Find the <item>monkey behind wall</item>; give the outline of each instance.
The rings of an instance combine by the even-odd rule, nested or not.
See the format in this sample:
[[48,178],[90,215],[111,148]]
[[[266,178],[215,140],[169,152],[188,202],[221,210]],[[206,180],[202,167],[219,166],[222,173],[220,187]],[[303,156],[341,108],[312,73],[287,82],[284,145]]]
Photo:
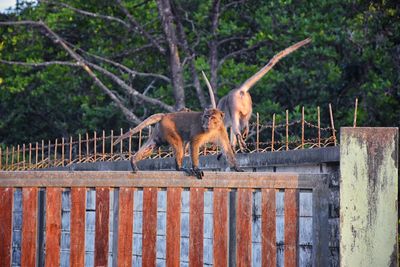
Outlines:
[[[137,126],[117,139],[114,144],[129,136],[138,132],[149,125],[156,124],[149,138],[146,142],[131,158],[131,167],[134,172],[138,171],[137,162],[151,155],[152,151],[161,145],[168,144],[172,147],[175,155],[176,170],[189,172],[199,178],[202,178],[202,171],[198,168],[199,160],[199,150],[202,145],[208,142],[212,142],[220,145],[231,168],[237,171],[243,171],[238,166],[235,159],[223,121],[224,113],[217,109],[207,109],[203,112],[196,112],[188,111],[169,113],[160,113],[152,115]],[[182,163],[184,155],[184,143],[190,142],[190,148],[192,163],[192,170],[188,171],[182,167]]]
[[[238,142],[241,152],[247,147],[244,141],[247,137],[249,132],[249,121],[252,114],[252,101],[251,96],[248,91],[256,83],[282,58],[298,49],[299,48],[311,42],[310,37],[289,47],[275,55],[268,63],[255,74],[244,82],[241,86],[231,91],[225,96],[220,99],[217,107],[225,113],[224,123],[226,128],[230,127],[231,133],[231,142],[233,147],[235,148]],[[203,75],[210,90],[212,90],[207,78]]]

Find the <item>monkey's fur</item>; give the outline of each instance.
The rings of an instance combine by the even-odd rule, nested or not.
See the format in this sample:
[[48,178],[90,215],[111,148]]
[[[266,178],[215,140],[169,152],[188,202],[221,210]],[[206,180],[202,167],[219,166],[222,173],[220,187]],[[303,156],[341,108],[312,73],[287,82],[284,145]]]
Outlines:
[[[247,147],[244,141],[247,137],[249,132],[249,122],[252,112],[252,100],[248,90],[256,83],[282,58],[296,50],[302,46],[311,42],[310,37],[289,47],[275,55],[266,65],[255,74],[247,80],[239,87],[229,92],[226,96],[222,97],[218,103],[218,108],[225,113],[224,123],[226,128],[231,127],[231,142],[233,147],[235,148],[238,142],[241,152]],[[204,74],[204,76],[209,88],[210,86]]]
[[207,142],[211,142],[219,144],[224,152],[230,167],[237,171],[242,171],[238,166],[235,159],[223,121],[224,113],[219,110],[211,107],[203,112],[196,112],[188,111],[169,113],[160,113],[152,115],[137,126],[117,139],[114,143],[118,143],[123,139],[138,132],[149,125],[156,124],[149,138],[146,142],[131,158],[131,167],[135,173],[138,169],[136,163],[141,160],[151,155],[153,149],[161,145],[168,144],[172,147],[175,155],[176,170],[181,170],[188,171],[182,167],[182,163],[184,155],[184,143],[190,142],[190,150],[192,162],[192,169],[190,173],[199,178],[203,175],[198,166],[199,162],[199,150],[201,146]]

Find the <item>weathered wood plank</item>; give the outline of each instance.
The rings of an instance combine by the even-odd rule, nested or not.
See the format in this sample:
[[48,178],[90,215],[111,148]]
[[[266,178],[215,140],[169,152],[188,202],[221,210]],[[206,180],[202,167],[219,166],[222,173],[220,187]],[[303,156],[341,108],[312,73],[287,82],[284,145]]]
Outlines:
[[156,266],[156,245],[157,223],[157,196],[158,190],[154,188],[143,188],[143,225],[142,248],[143,246],[142,255],[142,266],[145,267]]
[[189,266],[203,266],[203,252],[204,218],[204,188],[190,188],[190,222],[189,245]]
[[23,210],[22,233],[21,256],[21,266],[35,266],[36,262],[37,235],[37,222],[38,194],[38,188],[22,188],[23,202]]
[[228,198],[229,190],[227,189],[215,188],[213,195],[214,200],[213,207],[213,213],[214,217],[213,222],[213,231],[214,229],[213,238],[213,253],[214,251],[213,260],[214,260],[213,265],[218,266],[224,267],[228,266],[228,228]]
[[118,262],[117,266],[128,267],[132,266],[132,256],[133,246],[132,242],[133,230],[133,203],[134,199],[133,196],[134,188],[120,188],[119,193],[119,202],[118,225]]
[[341,174],[340,185],[340,266],[398,266],[398,171],[399,139],[398,128],[366,128],[341,128],[340,170]]
[[11,266],[11,259],[12,237],[12,225],[13,203],[13,188],[0,188],[0,234],[1,238],[0,255],[0,266]]
[[167,221],[166,225],[167,229],[166,234],[166,266],[180,266],[180,240],[181,216],[181,196],[182,188],[167,188]]
[[109,220],[110,198],[110,189],[101,187],[96,189],[96,212],[95,235],[95,256],[94,260],[95,266],[107,266],[108,260],[109,238]]
[[62,188],[47,188],[46,191],[46,242],[45,240],[46,249],[45,267],[60,266],[60,253],[61,231],[61,210],[62,192]]
[[86,188],[71,188],[71,212],[70,235],[70,267],[79,266],[84,266],[85,244],[85,217],[86,195]]
[[263,172],[257,173],[241,172],[205,172],[204,178],[200,180],[193,177],[190,177],[181,172],[165,171],[160,172],[148,171],[141,171],[135,174],[128,172],[110,172],[106,171],[102,172],[88,171],[67,172],[63,171],[41,171],[10,172],[0,171],[0,187],[26,187],[30,186],[49,187],[176,187],[221,188],[307,188],[311,189],[315,187],[321,178],[327,176],[326,174],[307,174],[285,173],[271,173]]
[[276,243],[276,189],[263,189],[262,192],[262,266],[276,266],[276,254],[277,250]]
[[290,266],[296,267],[298,262],[298,251],[297,247],[298,243],[298,189],[286,189],[284,197],[284,211],[285,215],[284,222],[285,220],[284,236],[284,240],[285,244],[284,249],[285,249],[284,254],[284,259],[285,267],[292,267]]
[[252,189],[238,189],[237,194],[237,207],[236,230],[236,263],[238,267],[244,266],[251,266],[252,262],[252,235],[251,231],[252,207]]

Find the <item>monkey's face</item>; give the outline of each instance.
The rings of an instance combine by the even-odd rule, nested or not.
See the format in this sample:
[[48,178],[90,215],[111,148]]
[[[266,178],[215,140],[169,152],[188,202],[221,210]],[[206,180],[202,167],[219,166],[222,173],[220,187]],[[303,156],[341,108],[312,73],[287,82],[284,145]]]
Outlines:
[[223,125],[224,113],[221,111],[217,109],[211,109],[206,109],[203,114],[202,117],[202,127],[204,131],[208,131],[213,129],[217,129]]

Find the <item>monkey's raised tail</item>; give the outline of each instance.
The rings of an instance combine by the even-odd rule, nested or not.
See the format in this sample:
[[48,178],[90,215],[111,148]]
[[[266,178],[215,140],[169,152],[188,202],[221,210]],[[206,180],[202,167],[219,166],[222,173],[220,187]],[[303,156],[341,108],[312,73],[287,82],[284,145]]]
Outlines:
[[146,119],[134,128],[127,132],[121,136],[117,138],[117,140],[113,142],[113,145],[115,145],[120,142],[124,139],[138,132],[146,127],[147,127],[158,122],[163,118],[165,114],[163,113],[159,113],[152,115]]
[[247,91],[265,75],[279,60],[303,46],[311,42],[311,38],[307,38],[307,39],[301,41],[285,49],[277,54],[269,61],[267,65],[266,65],[255,74],[244,82],[237,90],[242,90]]

